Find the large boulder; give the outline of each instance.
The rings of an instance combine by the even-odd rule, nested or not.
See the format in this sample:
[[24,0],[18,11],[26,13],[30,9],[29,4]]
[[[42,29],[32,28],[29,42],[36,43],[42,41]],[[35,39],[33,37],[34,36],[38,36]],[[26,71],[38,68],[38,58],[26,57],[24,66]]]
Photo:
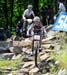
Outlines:
[[33,42],[29,39],[25,39],[25,40],[20,41],[19,46],[26,47],[31,47],[32,43]]
[[13,47],[11,47],[9,48],[10,52],[14,53],[16,55],[17,54],[21,54],[22,52],[22,48],[17,46]]
[[10,52],[10,50],[9,52],[10,42],[2,41],[1,41],[0,42],[0,53],[4,53],[7,52],[5,53]]
[[1,54],[0,55],[0,60],[3,59],[11,59],[14,54],[15,53],[3,53]]

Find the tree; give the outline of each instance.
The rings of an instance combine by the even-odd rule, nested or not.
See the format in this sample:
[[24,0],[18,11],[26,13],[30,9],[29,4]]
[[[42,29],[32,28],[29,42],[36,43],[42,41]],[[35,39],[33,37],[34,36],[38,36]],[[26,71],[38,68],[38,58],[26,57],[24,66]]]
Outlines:
[[39,0],[33,0],[33,3],[35,15],[39,15]]
[[8,12],[7,7],[7,0],[4,0],[5,4],[4,2],[4,12],[6,13],[4,13],[6,20],[6,27],[4,28],[8,29],[8,14],[7,10]]
[[10,27],[10,31],[12,31],[12,23],[13,25],[12,21],[13,15],[13,10],[14,0],[11,0],[11,20]]
[[[27,7],[28,4],[32,4],[33,5],[33,9],[35,13],[35,15],[37,15],[41,16],[42,19],[42,15],[40,14],[42,7],[47,6],[49,4],[50,4],[53,10],[52,15],[54,15],[57,10],[57,0],[0,0],[0,27],[3,27],[7,29],[8,29],[9,27],[12,32],[12,27],[13,27],[17,26],[15,25],[17,21],[18,17],[18,16],[22,16],[22,15],[24,11]],[[67,0],[64,0],[66,4],[67,1]],[[66,5],[66,6],[67,6],[67,5]]]

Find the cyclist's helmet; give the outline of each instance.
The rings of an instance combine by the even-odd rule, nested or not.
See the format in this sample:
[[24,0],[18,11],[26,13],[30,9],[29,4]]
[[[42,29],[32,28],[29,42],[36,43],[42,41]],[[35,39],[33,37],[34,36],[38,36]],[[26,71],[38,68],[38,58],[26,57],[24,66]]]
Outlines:
[[40,18],[37,16],[35,17],[34,17],[33,21],[36,22],[40,22]]
[[28,5],[27,8],[32,8],[33,6],[32,5]]

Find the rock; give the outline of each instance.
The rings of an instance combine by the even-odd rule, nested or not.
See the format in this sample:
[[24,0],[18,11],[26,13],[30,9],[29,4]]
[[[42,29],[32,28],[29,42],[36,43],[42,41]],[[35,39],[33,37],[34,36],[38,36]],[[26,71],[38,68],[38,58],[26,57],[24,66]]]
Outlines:
[[12,53],[4,53],[0,54],[0,59],[11,59],[14,54]]
[[13,47],[11,47],[9,48],[10,52],[15,53],[13,54],[18,54],[22,53],[22,48],[17,46]]
[[13,47],[17,46],[22,47],[31,47],[32,43],[33,42],[29,39],[24,39],[26,40],[17,41],[13,41]]
[[46,45],[42,45],[41,47],[47,49],[45,48],[50,48],[51,46],[51,44],[44,44]]
[[30,55],[25,54],[27,55],[22,56],[22,60],[25,62],[32,61],[34,61],[34,57]]
[[13,54],[14,50],[13,52],[14,48],[15,47],[9,47],[10,52],[12,52]]
[[48,41],[53,39],[57,36],[54,36],[59,32],[57,31],[49,31],[47,34],[47,38],[42,40],[42,42]]
[[51,62],[48,63],[50,67],[55,67],[55,65]]
[[61,62],[58,61],[56,61],[55,64],[57,65]]
[[32,54],[32,50],[30,49],[24,48],[22,49],[23,51],[24,52],[31,55]]
[[55,52],[55,50],[47,49],[43,50],[48,53],[51,52]]
[[20,47],[25,47],[26,46],[25,41],[26,40],[21,40],[19,44]]
[[22,68],[18,70],[18,73],[28,73],[29,71],[29,69],[27,68]]
[[24,39],[26,40],[21,40],[18,45],[20,46],[18,47],[29,47],[30,48],[32,44],[32,41],[28,39]]
[[67,75],[67,70],[65,69],[61,70],[63,69],[59,70],[59,71],[57,75]]
[[47,59],[49,56],[48,54],[43,54],[45,55],[40,56],[40,60],[42,61]]
[[54,49],[57,51],[61,49],[61,46],[57,44],[56,43]]
[[9,67],[1,67],[2,72],[8,73],[13,70]]
[[27,51],[27,48],[23,48],[22,51],[25,52]]
[[30,70],[35,67],[35,64],[34,64],[29,67]]
[[50,57],[46,59],[46,62],[50,62],[53,58]]
[[30,61],[32,62],[25,62],[25,65],[24,63],[23,68],[30,66],[34,64],[34,61]]
[[45,30],[50,30],[51,29],[53,25],[51,24],[45,28],[47,29]]
[[42,40],[42,42],[48,41],[56,37],[54,36],[48,36],[47,38]]
[[50,36],[54,36],[60,31],[49,31],[47,35]]
[[43,51],[39,53],[39,57],[40,56],[45,54],[45,51]]
[[19,46],[19,41],[13,41],[13,47]]
[[49,73],[45,73],[47,74],[43,74],[46,75],[52,75]]
[[16,55],[15,55],[11,58],[14,59],[16,58]]
[[15,40],[16,36],[14,35],[12,35],[10,39],[13,40]]
[[28,72],[31,73],[36,73],[40,70],[36,67],[32,69]]
[[10,42],[2,41],[0,41],[0,53],[8,52],[10,50],[8,50],[10,46]]
[[9,75],[13,75],[13,73],[8,73],[10,74],[6,74]]
[[21,54],[22,52],[22,48],[17,46],[13,48],[13,53],[16,54]]
[[45,49],[50,49],[48,48],[53,49],[54,49],[55,45],[56,44],[45,44],[41,46],[41,47]]
[[11,42],[12,41],[9,37],[6,41],[7,42]]
[[[41,43],[44,44],[51,44],[55,42],[51,40],[50,40],[46,41]],[[42,39],[42,41],[43,41],[43,40]]]
[[9,37],[6,41],[7,42],[11,43],[10,44],[10,47],[12,47],[13,42],[12,41]]
[[15,55],[11,58],[13,59],[19,59],[23,56],[20,54],[16,55],[18,56]]
[[26,45],[31,47],[32,43],[33,42],[29,39],[25,39],[25,43]]

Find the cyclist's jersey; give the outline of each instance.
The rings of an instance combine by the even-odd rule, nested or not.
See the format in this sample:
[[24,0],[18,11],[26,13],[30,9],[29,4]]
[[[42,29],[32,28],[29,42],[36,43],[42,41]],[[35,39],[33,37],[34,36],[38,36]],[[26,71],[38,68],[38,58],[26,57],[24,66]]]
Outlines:
[[60,12],[65,12],[66,10],[66,9],[63,3],[59,3],[59,8]]
[[24,12],[24,17],[25,15],[26,19],[30,18],[33,19],[34,17],[34,12],[31,10],[30,12],[27,8]]
[[41,31],[41,27],[43,26],[39,25],[35,25],[34,23],[33,30],[34,33],[39,33],[40,35]]
[[28,31],[33,31],[34,34],[39,34],[39,36],[42,32],[43,30],[43,26],[40,22],[40,25],[37,25],[35,23],[31,24],[31,25],[28,29]]

